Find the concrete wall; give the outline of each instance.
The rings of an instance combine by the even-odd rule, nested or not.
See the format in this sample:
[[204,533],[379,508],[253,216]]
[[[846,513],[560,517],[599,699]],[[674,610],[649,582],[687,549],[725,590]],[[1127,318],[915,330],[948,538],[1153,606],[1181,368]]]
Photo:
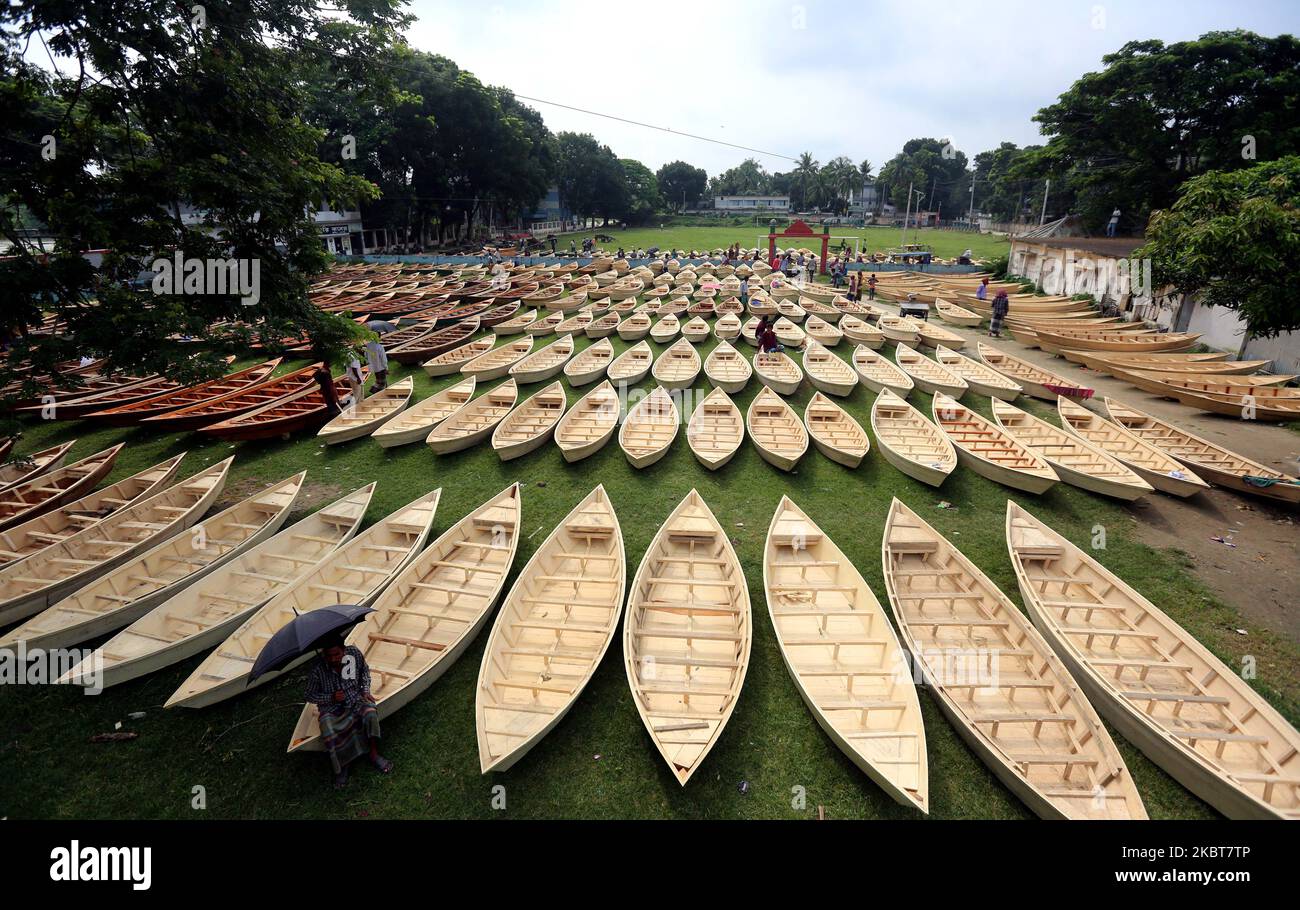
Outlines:
[[1185,331],[1202,334],[1201,342],[1213,349],[1228,352],[1235,358],[1240,350],[1242,359],[1272,361],[1270,372],[1300,375],[1300,333],[1286,333],[1270,339],[1250,339],[1243,350],[1242,345],[1245,334],[1245,324],[1234,311],[1219,307],[1210,307],[1188,301]]

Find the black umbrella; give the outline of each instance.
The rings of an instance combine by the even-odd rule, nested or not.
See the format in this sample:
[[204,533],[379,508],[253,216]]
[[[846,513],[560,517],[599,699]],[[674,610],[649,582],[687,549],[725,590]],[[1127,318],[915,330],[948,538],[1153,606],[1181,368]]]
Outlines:
[[251,685],[261,675],[283,669],[305,654],[317,648],[321,639],[350,628],[363,620],[366,615],[375,612],[373,608],[346,604],[337,604],[315,609],[298,615],[288,624],[279,630],[270,638],[258,657],[249,674],[247,684]]
[[397,330],[397,326],[392,322],[381,320],[372,320],[366,323],[367,328],[381,335]]

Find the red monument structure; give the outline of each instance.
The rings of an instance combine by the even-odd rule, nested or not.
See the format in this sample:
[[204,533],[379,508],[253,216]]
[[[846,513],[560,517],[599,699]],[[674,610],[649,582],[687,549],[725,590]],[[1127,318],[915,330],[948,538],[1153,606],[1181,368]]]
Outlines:
[[826,274],[826,265],[830,236],[829,231],[823,227],[823,232],[817,234],[803,219],[795,219],[785,231],[779,232],[771,231],[768,236],[769,244],[769,262],[775,255],[777,238],[820,239],[821,247],[821,253],[818,261],[819,273]]

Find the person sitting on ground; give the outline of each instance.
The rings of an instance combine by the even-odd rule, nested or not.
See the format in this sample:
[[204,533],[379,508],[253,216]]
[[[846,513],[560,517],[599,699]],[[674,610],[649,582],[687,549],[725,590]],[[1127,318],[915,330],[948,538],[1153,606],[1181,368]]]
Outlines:
[[319,653],[308,674],[306,700],[318,708],[321,734],[334,774],[334,787],[339,790],[346,785],[349,776],[348,765],[365,754],[380,773],[391,773],[394,764],[379,753],[380,727],[375,700],[371,692],[371,675],[363,654],[355,645],[346,645],[341,635],[334,635],[322,642]]
[[769,323],[764,329],[761,335],[756,334],[759,344],[760,349],[763,353],[784,352],[784,346],[778,341],[773,325]]

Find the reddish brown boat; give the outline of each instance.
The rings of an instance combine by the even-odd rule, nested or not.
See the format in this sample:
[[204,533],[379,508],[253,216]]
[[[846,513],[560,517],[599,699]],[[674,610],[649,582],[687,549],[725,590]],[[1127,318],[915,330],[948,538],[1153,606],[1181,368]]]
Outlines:
[[449,310],[443,318],[444,322],[463,320],[480,315],[495,303],[495,298],[488,299],[471,303],[461,304]]
[[[199,432],[205,435],[231,440],[257,440],[288,436],[295,432],[320,426],[328,421],[331,415],[319,386],[313,380],[308,387],[281,397],[249,412],[202,428]],[[334,378],[335,393],[341,400],[350,394],[350,387],[345,377]]]
[[252,387],[268,379],[281,362],[281,358],[275,358],[261,364],[230,373],[216,379],[172,391],[141,400],[86,414],[87,419],[115,426],[131,426],[145,419],[214,400],[223,396]]
[[398,349],[404,346],[417,341],[433,332],[438,320],[429,320],[416,323],[398,330],[389,332],[380,336],[380,341],[384,349],[390,356]]
[[119,444],[89,456],[73,464],[51,470],[6,489],[0,495],[0,530],[38,516],[87,493],[110,473],[124,444]]
[[476,315],[427,334],[395,349],[388,349],[389,356],[400,363],[411,365],[420,364],[470,340],[479,330],[481,319]]
[[178,432],[195,429],[249,412],[275,400],[306,388],[314,387],[313,373],[323,365],[318,362],[251,387],[228,393],[219,397],[141,420],[139,426],[152,428],[165,432]]
[[521,307],[520,301],[514,301],[487,310],[480,315],[480,328],[486,329],[506,321],[517,315]]
[[0,461],[6,459],[16,443],[18,437],[9,437],[0,441]]

